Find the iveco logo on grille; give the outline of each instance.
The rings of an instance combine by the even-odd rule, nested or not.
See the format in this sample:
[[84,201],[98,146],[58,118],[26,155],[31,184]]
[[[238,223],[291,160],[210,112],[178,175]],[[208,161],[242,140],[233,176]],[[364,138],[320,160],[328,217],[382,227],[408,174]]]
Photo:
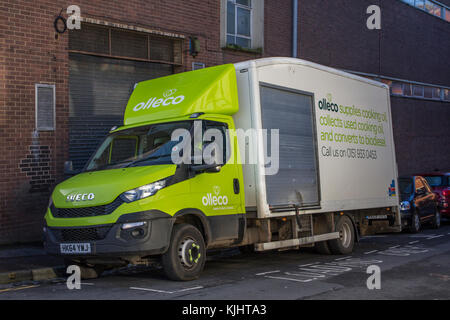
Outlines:
[[68,195],[66,199],[67,202],[83,201],[92,200],[96,197],[95,196],[93,193],[87,193],[83,194],[78,194]]

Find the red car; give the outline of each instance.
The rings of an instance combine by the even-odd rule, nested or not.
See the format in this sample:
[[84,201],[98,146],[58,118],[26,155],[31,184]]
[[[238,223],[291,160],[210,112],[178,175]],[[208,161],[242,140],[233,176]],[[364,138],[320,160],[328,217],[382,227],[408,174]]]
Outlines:
[[450,172],[445,173],[441,172],[432,172],[434,173],[419,174],[426,179],[429,185],[435,193],[439,195],[439,205],[441,216],[445,217],[450,218]]

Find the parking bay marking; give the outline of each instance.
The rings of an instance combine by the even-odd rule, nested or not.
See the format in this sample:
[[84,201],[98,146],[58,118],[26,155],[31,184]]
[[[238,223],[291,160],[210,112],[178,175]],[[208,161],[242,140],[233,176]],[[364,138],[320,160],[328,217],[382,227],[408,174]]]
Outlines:
[[0,290],[0,293],[12,291],[16,291],[26,289],[38,287],[41,285],[31,285],[29,286],[25,286],[9,288]]
[[445,236],[441,234],[441,235],[432,236],[427,238],[426,240],[429,240],[442,237]]
[[414,234],[416,235],[411,235],[408,237],[413,238],[427,238],[437,236],[437,234]]
[[314,280],[316,279],[294,279],[292,278],[280,277],[266,276],[266,278],[282,280],[285,280],[299,282],[309,282]]
[[259,273],[255,274],[255,275],[259,276],[273,273],[277,273],[281,271],[279,270],[274,270],[276,271],[271,271]]
[[178,293],[187,291],[194,290],[202,289],[204,287],[200,286],[196,286],[196,287],[187,288],[174,291],[169,291],[154,289],[149,288],[131,287],[129,288],[134,290],[149,291],[158,293],[171,294]]
[[346,257],[347,260],[324,263],[317,262],[305,265],[299,265],[299,267],[296,271],[282,272],[286,277],[281,274],[276,276],[270,275],[264,275],[265,278],[306,283],[311,281],[324,279],[328,277],[337,276],[355,269],[361,269],[373,264],[380,264],[384,261],[378,260],[371,260],[363,261],[358,258],[352,258]]
[[353,258],[351,257],[353,256],[348,256],[346,257],[345,257],[334,259],[334,261],[339,261],[349,259]]
[[412,254],[416,254],[428,252],[430,250],[421,247],[413,246],[408,245],[408,246],[394,248],[390,248],[386,250],[378,252],[378,254],[385,255],[394,256],[398,256],[403,257],[408,256]]

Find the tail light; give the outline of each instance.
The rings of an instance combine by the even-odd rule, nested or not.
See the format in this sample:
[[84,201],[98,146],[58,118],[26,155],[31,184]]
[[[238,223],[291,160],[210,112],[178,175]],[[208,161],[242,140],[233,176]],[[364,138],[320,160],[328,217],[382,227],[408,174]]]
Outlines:
[[445,189],[442,193],[443,196],[446,197],[450,197],[450,191],[448,188],[446,191]]

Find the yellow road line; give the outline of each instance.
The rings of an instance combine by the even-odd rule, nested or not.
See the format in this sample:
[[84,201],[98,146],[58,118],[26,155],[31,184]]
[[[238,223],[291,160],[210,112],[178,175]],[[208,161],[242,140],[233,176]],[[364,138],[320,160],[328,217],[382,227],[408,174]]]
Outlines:
[[41,286],[39,285],[32,285],[28,286],[16,287],[4,289],[0,290],[0,293],[5,292],[11,291],[15,291],[25,289],[37,287]]

